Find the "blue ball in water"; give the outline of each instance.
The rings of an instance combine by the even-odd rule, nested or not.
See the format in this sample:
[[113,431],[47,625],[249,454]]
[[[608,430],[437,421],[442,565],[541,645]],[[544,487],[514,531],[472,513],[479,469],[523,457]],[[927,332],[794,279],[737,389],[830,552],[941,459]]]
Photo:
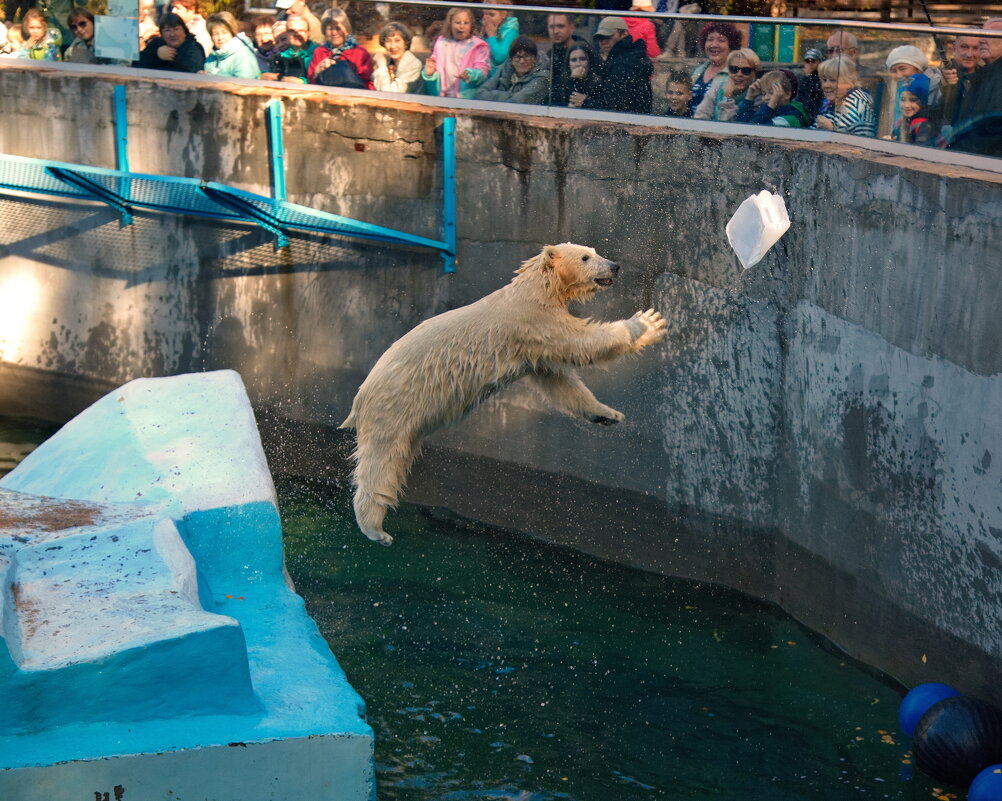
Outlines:
[[1002,764],[996,764],[988,767],[977,774],[968,791],[968,801],[999,801],[1002,797]]
[[936,703],[950,697],[958,696],[959,692],[947,684],[935,682],[930,682],[918,685],[908,692],[899,706],[899,723],[902,731],[909,736],[913,735],[918,722],[925,713]]
[[915,729],[913,748],[917,767],[933,779],[964,788],[986,767],[1002,762],[1002,711],[980,700],[964,696],[955,696],[936,703],[922,716]]

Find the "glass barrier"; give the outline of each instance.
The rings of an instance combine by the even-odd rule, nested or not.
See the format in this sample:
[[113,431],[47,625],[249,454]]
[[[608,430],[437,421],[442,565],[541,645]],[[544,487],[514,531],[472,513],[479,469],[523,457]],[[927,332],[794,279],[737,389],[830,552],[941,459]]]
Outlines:
[[[136,66],[406,93],[441,95],[487,101],[545,105],[798,129],[816,129],[997,157],[1002,155],[1002,19],[987,20],[984,28],[927,28],[916,25],[867,26],[853,22],[650,13],[650,0],[634,0],[634,10],[618,12],[558,7],[522,7],[508,4],[429,4],[408,0],[392,3],[351,0],[341,8],[309,0],[277,0],[282,10],[248,10],[241,15],[200,13],[197,0],[173,0],[167,7],[140,0],[138,23],[141,50]],[[63,54],[64,59],[110,63],[94,45],[94,29],[85,9],[75,9],[66,21],[75,38]],[[25,20],[23,35],[10,31],[5,49],[22,57],[43,58],[58,49],[39,39],[35,20]],[[680,7],[682,12],[700,9],[693,4]]]

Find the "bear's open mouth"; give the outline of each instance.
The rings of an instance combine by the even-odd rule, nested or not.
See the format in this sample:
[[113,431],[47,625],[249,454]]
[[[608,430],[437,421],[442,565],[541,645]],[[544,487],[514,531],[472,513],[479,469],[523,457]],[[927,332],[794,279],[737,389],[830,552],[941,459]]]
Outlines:
[[600,286],[607,287],[613,285],[613,280],[610,276],[609,278],[596,278],[594,282]]

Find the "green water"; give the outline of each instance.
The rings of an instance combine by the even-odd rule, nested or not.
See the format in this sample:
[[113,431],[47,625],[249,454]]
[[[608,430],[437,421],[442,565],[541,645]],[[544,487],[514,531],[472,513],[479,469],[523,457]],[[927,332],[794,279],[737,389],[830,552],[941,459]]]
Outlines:
[[[776,608],[719,587],[669,579],[610,565],[524,536],[451,520],[405,505],[388,521],[397,539],[390,549],[371,544],[353,526],[348,488],[281,480],[278,485],[290,573],[353,685],[366,700],[375,739],[379,801],[620,801],[704,799],[929,799],[934,786],[901,762],[906,748],[896,730],[898,687],[842,656]],[[0,475],[50,432],[44,427],[0,418]]]
[[280,491],[290,573],[353,684],[367,700],[369,720],[375,731],[379,799],[492,799],[600,801],[604,799],[902,799],[931,797],[932,786],[919,777],[910,779],[896,725],[898,688],[840,655],[776,608],[719,587],[672,580],[608,564],[516,534],[436,518],[413,507],[403,507],[390,521],[397,539],[390,549],[373,545],[353,528],[348,490],[283,481]]

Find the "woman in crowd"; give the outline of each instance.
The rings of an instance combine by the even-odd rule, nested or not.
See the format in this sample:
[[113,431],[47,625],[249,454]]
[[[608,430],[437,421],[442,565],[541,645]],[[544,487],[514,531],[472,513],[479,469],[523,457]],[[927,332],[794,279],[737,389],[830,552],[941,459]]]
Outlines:
[[545,100],[549,84],[549,72],[545,59],[540,60],[537,46],[531,38],[519,36],[511,44],[509,58],[500,67],[477,91],[476,98],[482,100],[531,104],[542,104]]
[[275,15],[261,15],[254,17],[251,21],[251,30],[255,47],[255,56],[257,60],[260,72],[267,71],[270,58],[278,51],[274,28],[276,21]]
[[207,30],[213,43],[213,49],[205,61],[205,73],[230,77],[256,79],[261,73],[253,44],[240,29],[239,24],[230,12],[222,11],[211,15],[206,21]]
[[59,42],[55,36],[50,33],[46,20],[42,12],[35,8],[31,8],[22,16],[21,30],[23,38],[23,43],[17,53],[18,58],[22,58],[34,60],[48,60],[57,61],[61,60]]
[[569,99],[568,106],[574,108],[594,108],[592,97],[597,95],[596,90],[600,80],[596,66],[597,56],[589,45],[583,41],[572,45],[567,52],[567,73],[569,77]]
[[421,74],[424,81],[426,94],[441,96],[473,98],[478,88],[488,76],[490,69],[490,48],[484,40],[474,35],[474,21],[472,13],[464,8],[451,8],[445,18],[442,34],[435,43],[431,55],[427,60]]
[[204,55],[208,55],[212,48],[212,43],[207,29],[206,22],[200,12],[198,0],[169,0],[168,4],[164,6],[169,12],[178,15],[184,23],[187,31],[191,34],[202,47]]
[[352,27],[347,15],[342,9],[334,7],[323,17],[323,28],[326,42],[316,49],[308,69],[308,82],[329,86],[373,89],[373,79],[374,65],[371,57],[366,50],[358,45],[352,34]]
[[[484,36],[490,50],[491,66],[492,76],[509,57],[511,45],[519,35],[519,21],[514,15],[507,11],[485,9],[482,13],[482,23]],[[499,4],[510,5],[513,0],[491,0],[491,4]]]
[[824,61],[818,69],[825,99],[814,125],[817,129],[871,137],[876,135],[877,119],[871,95],[859,86],[856,63],[843,55]]
[[68,27],[75,37],[63,55],[63,61],[77,63],[97,63],[93,42],[95,33],[94,16],[89,10],[83,7],[76,7],[68,15]]
[[412,32],[400,22],[390,22],[382,30],[379,35],[380,44],[385,52],[376,53],[373,58],[375,68],[373,74],[373,85],[376,90],[387,92],[414,93],[423,91],[423,82],[421,78],[422,63],[410,50],[412,39]]
[[[756,71],[760,63],[759,58],[755,52],[747,47],[730,52],[726,59],[727,77],[720,75],[712,82],[693,115],[695,119],[722,121],[733,121],[737,115],[739,105],[744,99],[749,86],[757,79]],[[761,102],[761,96],[757,99]]]
[[699,64],[692,73],[692,96],[690,106],[694,113],[712,82],[720,73],[725,72],[726,61],[729,53],[741,47],[741,34],[734,25],[724,22],[711,22],[704,25],[699,32],[699,48],[708,59]]
[[172,13],[162,15],[159,26],[160,35],[152,38],[140,54],[138,66],[145,68],[194,73],[203,71],[205,56],[203,48],[189,31],[180,16]]

